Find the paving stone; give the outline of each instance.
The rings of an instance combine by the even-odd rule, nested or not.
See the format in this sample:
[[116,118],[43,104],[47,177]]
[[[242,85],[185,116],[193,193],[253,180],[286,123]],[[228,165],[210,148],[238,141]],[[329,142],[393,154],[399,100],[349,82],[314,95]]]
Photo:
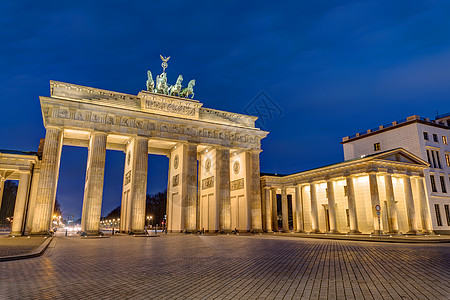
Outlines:
[[168,234],[157,238],[136,238],[129,236],[118,236],[102,239],[83,239],[76,237],[55,237],[44,255],[38,258],[0,263],[0,299],[228,299],[440,299],[450,299],[450,244],[396,244],[350,241],[304,239],[296,237],[216,235],[206,236]]

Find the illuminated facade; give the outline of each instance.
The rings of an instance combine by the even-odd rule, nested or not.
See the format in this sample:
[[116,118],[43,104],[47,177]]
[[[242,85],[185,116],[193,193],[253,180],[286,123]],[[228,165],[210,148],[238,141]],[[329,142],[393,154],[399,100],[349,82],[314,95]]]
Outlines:
[[400,121],[398,121],[356,134],[352,136],[344,137],[342,141],[344,152],[345,160],[355,159],[365,155],[369,155],[400,147],[419,157],[428,163],[429,167],[424,170],[425,187],[432,219],[432,227],[434,232],[439,233],[450,234],[450,147],[449,143],[450,133],[450,114],[438,116],[435,120],[432,120],[414,115]]
[[222,231],[226,232],[235,229],[258,232],[262,231],[259,165],[260,142],[268,133],[255,127],[256,117],[205,108],[200,101],[143,91],[136,95],[131,95],[55,81],[50,81],[50,97],[40,97],[40,101],[46,134],[43,146],[37,190],[27,201],[16,201],[16,207],[31,216],[26,223],[14,218],[13,227],[18,233],[47,234],[50,229],[58,179],[62,145],[68,145],[88,148],[88,154],[81,226],[84,233],[94,235],[99,233],[106,149],[125,152],[120,231],[139,234],[144,232],[147,183],[148,154],[164,155],[169,158],[167,213],[167,227],[169,232]]

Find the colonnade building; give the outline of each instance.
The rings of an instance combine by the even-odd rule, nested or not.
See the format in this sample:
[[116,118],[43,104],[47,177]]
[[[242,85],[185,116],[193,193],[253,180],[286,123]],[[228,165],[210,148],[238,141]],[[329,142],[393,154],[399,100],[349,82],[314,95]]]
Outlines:
[[256,117],[205,108],[199,101],[145,91],[132,95],[54,81],[50,81],[50,97],[39,97],[46,134],[42,149],[42,160],[36,154],[26,155],[19,153],[0,153],[0,170],[1,180],[19,179],[19,186],[11,234],[47,234],[51,228],[52,217],[57,187],[62,147],[68,145],[88,148],[88,153],[81,225],[83,233],[95,235],[99,233],[105,166],[105,155],[107,149],[125,152],[121,214],[121,232],[144,233],[148,164],[148,154],[164,155],[169,158],[167,211],[167,227],[170,232],[192,232],[203,229],[209,232],[238,230],[262,232],[259,161],[261,141],[268,133],[255,127]]

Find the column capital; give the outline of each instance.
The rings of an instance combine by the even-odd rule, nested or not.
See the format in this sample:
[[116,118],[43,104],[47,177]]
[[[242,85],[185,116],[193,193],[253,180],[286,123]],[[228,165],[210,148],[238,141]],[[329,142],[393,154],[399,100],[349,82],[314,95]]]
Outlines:
[[269,190],[273,188],[266,186],[262,187],[266,190]]
[[108,135],[108,133],[100,131],[93,131],[89,133],[91,134],[89,135]]
[[270,187],[270,190],[276,191],[278,188],[279,187]]
[[62,130],[64,129],[60,126],[54,125],[46,125],[45,128],[46,130],[51,129],[55,129],[63,131]]

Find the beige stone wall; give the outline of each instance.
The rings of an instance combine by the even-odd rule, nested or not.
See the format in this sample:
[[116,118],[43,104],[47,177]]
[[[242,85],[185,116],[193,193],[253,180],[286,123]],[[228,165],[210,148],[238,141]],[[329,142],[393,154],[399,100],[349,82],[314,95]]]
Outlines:
[[[250,210],[248,198],[248,180],[246,180],[246,173],[248,161],[245,152],[237,153],[236,152],[230,155],[230,192],[231,214],[231,229],[237,229],[241,231],[245,231],[250,230]],[[235,167],[237,163],[239,167],[237,171]]]

